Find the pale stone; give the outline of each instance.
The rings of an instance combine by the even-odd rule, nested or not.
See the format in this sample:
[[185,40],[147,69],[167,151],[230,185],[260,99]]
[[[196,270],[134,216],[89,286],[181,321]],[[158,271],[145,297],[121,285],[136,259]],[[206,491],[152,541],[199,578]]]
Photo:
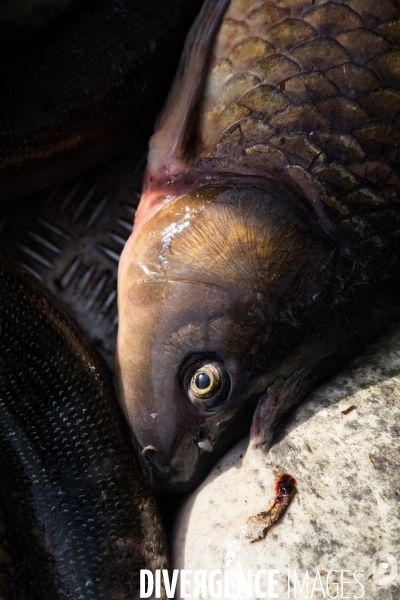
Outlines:
[[[236,569],[244,572],[276,569],[274,590],[278,598],[293,598],[293,573],[302,582],[308,569],[310,590],[300,592],[297,586],[296,598],[327,598],[327,574],[333,570],[329,577],[331,598],[336,594],[335,582],[339,583],[338,597],[361,597],[367,600],[395,600],[400,598],[400,573],[390,583],[379,585],[379,579],[392,572],[394,559],[400,563],[400,464],[400,329],[398,324],[370,346],[347,367],[329,382],[316,390],[291,418],[268,453],[247,449],[248,440],[243,440],[218,463],[203,485],[188,498],[177,518],[172,547],[172,568],[180,569],[200,570]],[[297,492],[283,516],[267,533],[265,538],[255,542],[249,541],[250,518],[273,507],[275,495],[275,482],[283,472],[289,474],[297,480]],[[246,594],[235,594],[232,586],[232,597],[223,593],[222,597],[247,598]],[[266,578],[261,576],[261,591],[268,591],[265,586]],[[353,579],[355,570],[363,570],[355,575],[365,589]],[[391,553],[377,556],[373,564],[373,556],[379,552]],[[290,597],[288,593],[288,569],[290,573]],[[194,586],[188,585],[187,591],[193,593]],[[341,576],[346,583],[341,591]]]

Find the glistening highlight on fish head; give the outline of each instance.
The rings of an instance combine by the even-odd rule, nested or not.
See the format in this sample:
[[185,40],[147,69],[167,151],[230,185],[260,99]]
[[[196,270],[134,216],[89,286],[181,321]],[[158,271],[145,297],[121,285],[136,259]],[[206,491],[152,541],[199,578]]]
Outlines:
[[[252,415],[259,399],[275,381],[288,380],[315,359],[309,356],[320,353],[315,343],[315,330],[320,330],[323,325],[316,306],[322,308],[319,298],[331,271],[334,244],[321,231],[301,203],[296,203],[290,194],[256,186],[241,187],[233,185],[204,187],[168,202],[128,242],[120,261],[117,363],[115,364],[120,400],[136,441],[136,444],[144,466],[158,491],[188,491],[200,483],[214,463],[236,440],[249,431]],[[321,320],[321,328],[312,327],[312,341],[309,333],[310,318]]]

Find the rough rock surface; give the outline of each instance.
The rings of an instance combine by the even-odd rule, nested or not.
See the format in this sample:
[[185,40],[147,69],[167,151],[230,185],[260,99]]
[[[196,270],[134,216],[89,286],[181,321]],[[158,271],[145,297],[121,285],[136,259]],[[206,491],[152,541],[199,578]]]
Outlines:
[[[331,570],[339,571],[329,574],[329,597],[362,597],[368,600],[392,600],[400,598],[400,573],[391,583],[379,584],[380,579],[395,572],[389,563],[394,560],[386,555],[373,558],[376,552],[387,552],[400,562],[400,526],[399,511],[400,489],[400,436],[400,329],[398,323],[330,381],[315,391],[290,419],[267,455],[255,450],[247,451],[248,439],[243,440],[220,461],[200,488],[188,498],[178,516],[173,541],[172,560],[174,569],[206,569],[208,574],[213,569],[254,570],[279,569],[273,591],[281,598],[328,598],[327,575]],[[286,511],[260,541],[255,541],[254,527],[258,517],[260,524],[259,535],[263,535],[262,519],[276,501],[276,483],[285,472],[295,478],[297,490]],[[293,595],[294,570],[301,585],[308,569],[310,586]],[[356,574],[364,589],[353,579],[353,572],[359,569],[365,572]],[[267,591],[264,583],[267,577],[261,577],[261,591]],[[341,591],[341,570],[348,570],[343,576],[344,583]],[[288,568],[290,572],[290,596],[288,596]],[[243,593],[230,596],[237,598],[249,597]],[[186,590],[193,592],[194,585]]]

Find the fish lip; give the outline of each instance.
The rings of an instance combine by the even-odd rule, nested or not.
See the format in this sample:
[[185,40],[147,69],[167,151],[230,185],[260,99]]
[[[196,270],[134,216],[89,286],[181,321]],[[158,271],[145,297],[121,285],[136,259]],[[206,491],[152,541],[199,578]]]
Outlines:
[[159,487],[163,489],[166,487],[171,487],[171,492],[173,486],[170,484],[166,486],[171,478],[178,472],[168,464],[164,466],[159,465],[155,459],[155,455],[159,455],[162,459],[166,460],[165,454],[152,444],[141,446],[136,439],[135,441],[136,449],[136,457],[137,455],[139,465],[145,477],[153,489],[157,491]]
[[[200,470],[200,472],[194,471],[188,479],[179,480],[180,471],[170,463],[164,453],[151,444],[142,447],[136,440],[136,447],[139,466],[144,476],[156,494],[185,493],[193,491],[203,480],[211,466],[205,467],[206,471]],[[160,465],[156,459],[158,457],[165,461],[165,465]],[[209,456],[209,452],[203,450],[202,453]]]
[[153,445],[150,444],[150,445],[143,447],[140,453],[140,459],[143,464],[144,464],[149,460],[147,456],[147,452],[153,451],[160,454],[163,456],[165,455]]

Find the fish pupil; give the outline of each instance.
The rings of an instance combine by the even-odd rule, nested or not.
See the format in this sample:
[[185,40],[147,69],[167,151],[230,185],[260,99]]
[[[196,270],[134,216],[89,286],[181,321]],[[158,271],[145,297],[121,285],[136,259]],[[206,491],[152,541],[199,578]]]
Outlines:
[[195,379],[195,384],[199,390],[200,388],[201,390],[206,389],[210,386],[211,382],[210,376],[206,373],[202,372],[197,375]]

